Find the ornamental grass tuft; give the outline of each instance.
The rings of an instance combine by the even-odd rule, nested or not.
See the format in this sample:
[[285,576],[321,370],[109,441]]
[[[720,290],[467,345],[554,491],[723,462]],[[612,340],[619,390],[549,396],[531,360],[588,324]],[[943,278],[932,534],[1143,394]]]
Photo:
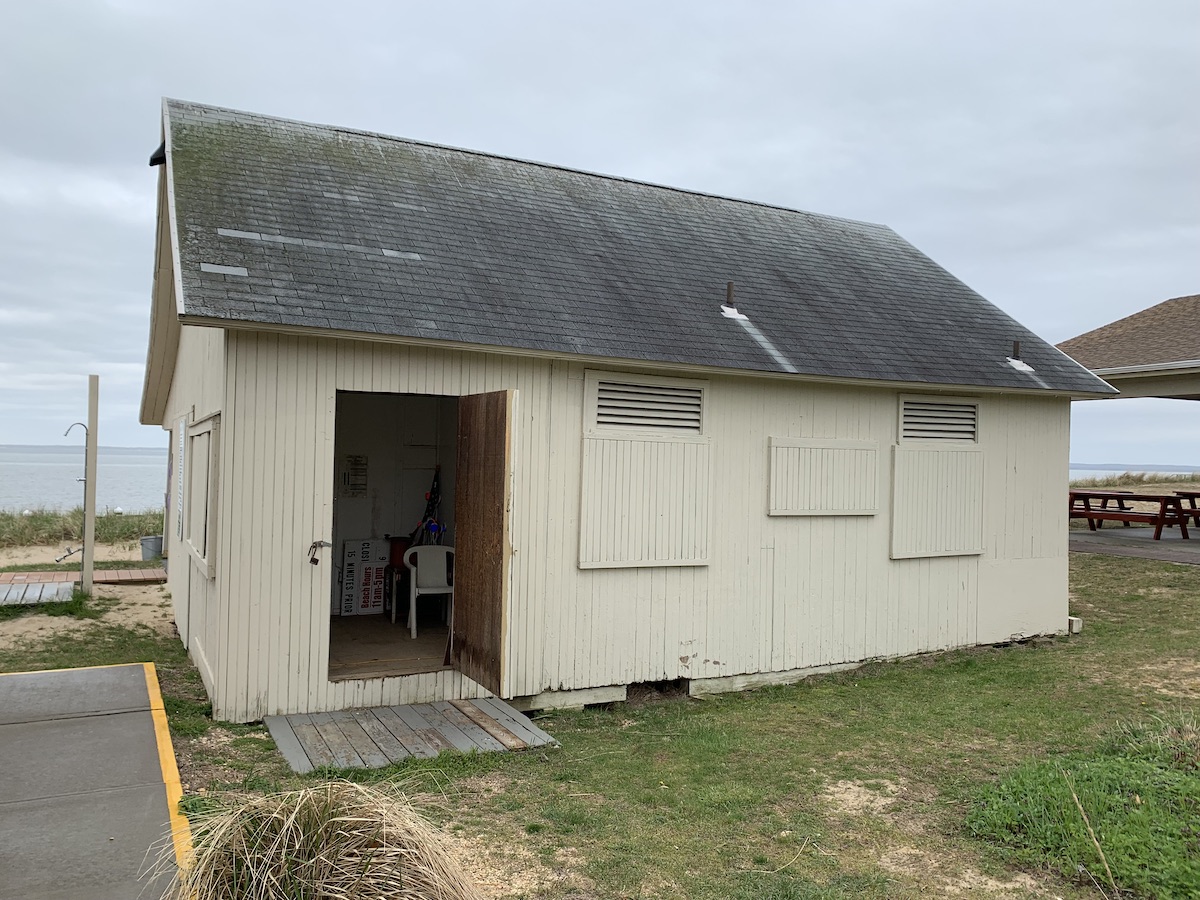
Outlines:
[[[389,788],[334,781],[303,789],[260,796],[233,796],[193,803],[189,811],[193,850],[179,878],[166,897],[172,900],[295,900],[389,898],[393,900],[480,900],[481,895],[445,850],[445,837],[414,810],[404,796]],[[168,840],[161,865],[174,866],[174,853]]]

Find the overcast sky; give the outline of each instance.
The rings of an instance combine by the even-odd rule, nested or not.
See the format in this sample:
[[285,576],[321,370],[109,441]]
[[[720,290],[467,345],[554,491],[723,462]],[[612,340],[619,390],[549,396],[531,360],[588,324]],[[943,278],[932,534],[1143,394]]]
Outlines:
[[[1053,343],[1172,297],[1200,292],[1200,2],[964,2],[957,0],[750,3],[386,2],[47,2],[7,4],[0,49],[0,443],[69,444],[61,433],[86,413],[86,373],[101,374],[101,445],[166,446],[164,432],[136,424],[147,342],[157,172],[146,161],[160,140],[160,97],[167,96],[322,123],[343,125],[887,224],[982,294]],[[1074,404],[1073,461],[1200,465],[1200,403],[1126,400]]]

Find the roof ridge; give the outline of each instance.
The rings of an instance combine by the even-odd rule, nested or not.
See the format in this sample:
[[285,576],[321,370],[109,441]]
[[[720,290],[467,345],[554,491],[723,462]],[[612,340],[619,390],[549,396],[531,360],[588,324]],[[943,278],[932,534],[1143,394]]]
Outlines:
[[440,150],[444,150],[489,159],[528,165],[561,172],[679,193],[704,198],[736,203],[829,221],[861,226],[881,231],[897,233],[887,224],[816,212],[760,201],[686,188],[619,175],[615,175],[535,160],[399,136],[354,127],[325,124],[265,114],[168,97],[163,97],[163,103],[238,115],[267,122],[281,123],[317,130],[325,130]]

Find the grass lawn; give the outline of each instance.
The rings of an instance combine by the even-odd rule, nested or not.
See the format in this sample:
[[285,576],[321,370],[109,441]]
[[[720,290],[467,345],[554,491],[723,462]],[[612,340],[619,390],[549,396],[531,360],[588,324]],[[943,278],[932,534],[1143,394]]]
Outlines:
[[[401,779],[459,839],[469,865],[497,875],[489,896],[560,898],[762,898],[766,900],[829,900],[833,898],[1004,897],[1101,897],[1084,874],[1072,881],[1047,867],[1019,868],[992,846],[971,836],[964,822],[979,794],[1028,761],[1092,749],[1120,722],[1196,710],[1200,701],[1200,574],[1194,567],[1096,555],[1072,557],[1072,611],[1085,619],[1084,634],[1005,648],[981,648],[871,666],[794,685],[699,701],[667,697],[540,717],[538,723],[562,741],[561,751],[446,757],[370,772],[341,773],[360,780]],[[212,724],[197,676],[176,641],[142,629],[112,628],[100,618],[84,632],[0,652],[0,671],[147,660],[158,664],[183,775],[191,793],[232,785],[254,790],[311,782],[288,774],[261,727]]]
[[[81,563],[77,560],[72,563],[32,563],[5,565],[0,566],[0,573],[41,572],[81,572]],[[162,568],[163,562],[161,558],[151,560],[100,560],[94,561],[93,566],[94,571],[105,571],[127,569]]]

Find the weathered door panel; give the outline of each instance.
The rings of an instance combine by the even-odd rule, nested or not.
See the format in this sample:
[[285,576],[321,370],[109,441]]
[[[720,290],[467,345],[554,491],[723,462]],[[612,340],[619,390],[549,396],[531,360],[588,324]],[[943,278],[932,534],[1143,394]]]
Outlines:
[[511,552],[509,528],[511,494],[512,414],[515,391],[492,392],[459,397],[455,505],[455,575],[451,657],[454,667],[495,694],[502,695],[505,677],[504,644],[506,640],[509,573]]

